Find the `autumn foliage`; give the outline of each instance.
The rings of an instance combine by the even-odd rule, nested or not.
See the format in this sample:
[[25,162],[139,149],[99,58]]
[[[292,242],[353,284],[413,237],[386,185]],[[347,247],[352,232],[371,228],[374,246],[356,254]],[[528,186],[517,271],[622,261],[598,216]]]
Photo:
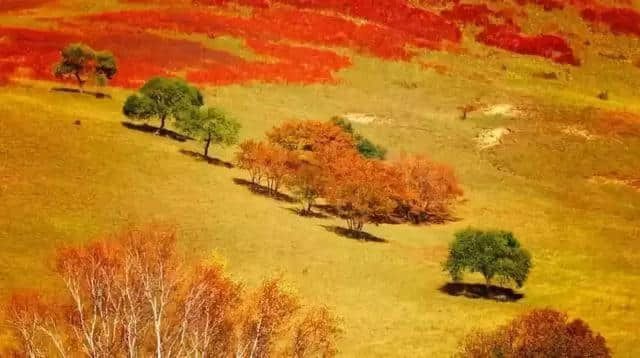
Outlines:
[[123,357],[147,356],[166,357],[263,357],[279,355],[302,357],[319,356],[330,357],[336,353],[335,341],[340,332],[335,317],[324,307],[305,309],[298,297],[285,290],[278,279],[267,280],[255,290],[251,291],[229,278],[220,263],[203,264],[192,267],[185,266],[176,251],[176,231],[170,227],[153,225],[103,237],[88,245],[60,249],[56,259],[55,270],[64,283],[66,293],[48,298],[37,292],[20,292],[13,295],[4,307],[7,322],[18,344],[11,354],[22,357],[58,356]]
[[276,196],[283,183],[302,204],[301,214],[310,214],[316,202],[321,198],[333,208],[333,213],[345,219],[349,230],[360,233],[366,223],[380,223],[400,220],[418,223],[443,220],[448,217],[451,205],[462,193],[455,175],[450,167],[434,162],[423,156],[406,157],[391,164],[378,160],[368,159],[358,152],[354,137],[335,122],[311,121],[287,121],[269,131],[267,135],[267,141],[248,140],[240,144],[236,157],[237,166],[248,171],[252,182],[257,185],[264,183],[272,194]]
[[471,334],[462,342],[458,356],[468,358],[491,358],[495,357],[514,358],[560,357],[583,357],[606,358],[611,357],[611,353],[606,344],[604,337],[592,331],[584,321],[577,319],[570,321],[565,313],[547,309],[536,309],[520,316],[503,326],[492,332],[475,332]]

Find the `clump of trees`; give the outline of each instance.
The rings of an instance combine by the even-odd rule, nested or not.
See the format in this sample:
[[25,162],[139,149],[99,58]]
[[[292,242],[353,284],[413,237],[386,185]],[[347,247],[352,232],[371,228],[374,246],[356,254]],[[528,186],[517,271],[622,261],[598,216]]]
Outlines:
[[320,121],[287,121],[268,132],[266,141],[249,140],[240,144],[240,149],[236,154],[236,162],[239,167],[248,171],[253,184],[265,182],[271,193],[277,194],[281,187],[286,187],[303,205],[301,214],[310,214],[317,200],[321,198],[331,205],[339,216],[345,219],[349,229],[359,237],[366,223],[379,223],[397,219],[420,223],[440,217],[446,217],[451,204],[462,193],[452,169],[423,157],[404,157],[392,164],[366,158],[357,149],[355,136],[337,123]]
[[106,236],[87,245],[60,249],[55,260],[55,270],[67,289],[65,294],[48,297],[38,292],[20,292],[14,294],[3,308],[10,331],[19,344],[9,355],[32,357],[126,357],[148,356],[163,357],[251,357],[290,356],[297,357],[334,356],[337,352],[335,342],[340,333],[338,321],[326,307],[304,307],[297,296],[284,289],[279,279],[267,279],[255,290],[248,290],[226,274],[223,265],[216,263],[188,267],[176,252],[176,231],[171,227],[152,225]]
[[134,120],[148,120],[156,118],[160,120],[160,125],[158,132],[162,131],[165,127],[167,119],[177,118],[181,114],[192,109],[192,107],[200,107],[204,105],[203,97],[200,91],[195,87],[190,85],[185,81],[179,78],[154,77],[145,83],[136,94],[129,96],[126,100],[123,107],[123,114],[127,117]]
[[239,122],[228,115],[221,110],[213,107],[205,108],[192,107],[176,115],[176,125],[179,130],[188,135],[198,139],[204,142],[204,149],[203,153],[204,157],[208,157],[209,149],[211,144],[229,146],[237,143],[241,126]]
[[502,231],[485,231],[469,228],[455,234],[455,239],[450,245],[448,258],[443,265],[444,270],[448,272],[454,281],[462,280],[464,272],[481,273],[485,280],[487,294],[490,294],[490,288],[492,281],[496,279],[503,283],[514,282],[518,287],[522,287],[527,278],[532,265],[530,253],[522,247],[512,232]]
[[565,313],[549,309],[537,309],[517,317],[507,324],[489,332],[476,331],[468,335],[462,342],[458,353],[458,357],[469,358],[492,358],[496,357],[513,358],[563,357],[579,357],[610,358],[611,354],[604,337],[594,332],[584,321],[577,319],[570,321]]
[[61,59],[54,69],[54,76],[61,79],[68,78],[72,78],[77,81],[80,92],[83,92],[85,83],[92,79],[96,81],[97,84],[102,85],[106,84],[108,80],[112,79],[117,73],[117,64],[114,55],[107,51],[96,51],[87,45],[82,43],[73,43],[64,48],[61,52]]

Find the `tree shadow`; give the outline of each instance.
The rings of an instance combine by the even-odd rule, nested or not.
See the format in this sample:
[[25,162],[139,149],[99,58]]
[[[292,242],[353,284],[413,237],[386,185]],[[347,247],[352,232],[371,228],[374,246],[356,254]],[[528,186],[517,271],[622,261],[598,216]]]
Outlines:
[[125,127],[129,129],[138,131],[146,133],[151,133],[174,140],[181,142],[184,142],[193,138],[178,133],[170,130],[165,129],[159,130],[159,128],[151,126],[146,123],[136,124],[129,122],[124,121],[120,123]]
[[180,149],[180,153],[191,157],[199,161],[204,161],[209,164],[218,166],[230,169],[235,167],[231,162],[227,162],[217,158],[207,157],[200,153],[184,149]]
[[307,218],[327,219],[329,216],[321,212],[314,211],[310,212],[304,211],[302,209],[298,208],[287,208],[285,209],[299,216]]
[[352,230],[337,226],[320,225],[328,231],[349,239],[358,240],[368,242],[384,243],[388,243],[387,239],[380,238],[368,233],[364,232],[360,232]]
[[259,184],[253,183],[247,180],[239,178],[234,178],[233,180],[235,184],[246,187],[253,193],[262,196],[274,199],[280,201],[290,203],[294,203],[297,201],[288,195],[283,193],[278,193],[274,194],[270,192],[268,188]]
[[74,93],[88,95],[92,96],[98,99],[109,99],[113,98],[109,94],[100,92],[96,92],[86,91],[82,92],[78,89],[63,87],[55,87],[50,89],[52,90],[50,91],[57,92]]
[[449,282],[438,289],[442,292],[452,296],[462,296],[475,299],[480,298],[489,299],[502,302],[514,302],[523,298],[525,294],[517,293],[510,288],[506,288],[497,286],[490,286],[490,296],[488,293],[484,284],[454,283]]

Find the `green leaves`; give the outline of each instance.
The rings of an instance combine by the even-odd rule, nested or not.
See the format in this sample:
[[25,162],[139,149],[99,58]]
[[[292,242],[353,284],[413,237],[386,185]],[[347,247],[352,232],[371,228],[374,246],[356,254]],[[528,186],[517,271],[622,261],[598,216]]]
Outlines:
[[450,247],[448,260],[443,264],[443,269],[449,273],[454,281],[462,280],[464,271],[482,274],[488,282],[494,278],[498,278],[502,281],[513,281],[519,288],[523,285],[532,266],[531,257],[528,251],[521,248],[518,241],[511,232],[501,231],[483,231],[470,228],[456,233],[455,238]]
[[103,86],[108,80],[113,78],[117,72],[117,66],[115,58],[112,53],[105,51],[96,52],[90,47],[85,44],[79,43],[75,43],[69,45],[61,51],[62,60],[54,67],[54,75],[58,78],[62,78],[73,77],[78,83],[80,87],[93,76],[98,84]]
[[[188,111],[193,107],[199,107],[203,105],[203,96],[197,88],[178,78],[174,78],[154,77],[145,83],[138,93],[131,96],[127,99],[123,107],[123,114],[131,119],[146,120],[152,118],[159,118],[163,121],[161,127],[164,127],[164,119],[170,117],[176,117],[182,113]],[[108,60],[105,65],[109,65]]]
[[191,108],[176,115],[176,126],[184,133],[206,142],[205,155],[207,154],[209,144],[230,145],[237,143],[241,126],[239,122],[225,114],[222,110],[212,107],[202,109],[195,107]]

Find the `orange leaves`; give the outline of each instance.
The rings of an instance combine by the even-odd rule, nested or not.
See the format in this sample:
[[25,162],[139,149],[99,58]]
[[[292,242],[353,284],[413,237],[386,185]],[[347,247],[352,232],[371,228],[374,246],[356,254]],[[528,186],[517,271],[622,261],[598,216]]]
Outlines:
[[612,356],[606,345],[605,339],[600,335],[591,331],[588,325],[579,318],[569,322],[565,313],[547,309],[536,309],[520,316],[493,332],[477,332],[468,336],[462,344],[460,352],[461,357],[478,358],[487,358],[494,357],[498,351],[502,357],[509,358],[532,357],[583,357],[606,358]]
[[405,218],[416,223],[425,220],[429,216],[447,216],[450,204],[455,199],[463,195],[463,191],[460,187],[453,169],[446,165],[436,163],[424,156],[404,157],[394,165],[400,175],[404,190],[400,192],[399,199],[400,203],[399,207],[400,211]]
[[[280,280],[267,280],[255,293],[245,294],[241,285],[230,279],[220,265],[200,265],[191,270],[178,259],[175,246],[177,232],[170,226],[151,225],[100,238],[85,246],[61,249],[57,257],[57,271],[65,283],[67,293],[55,298],[55,305],[43,300],[38,292],[16,293],[4,307],[13,333],[21,345],[17,356],[77,356],[108,357],[153,355],[171,357],[200,356],[227,357],[272,356],[281,350],[290,352],[300,345],[297,326],[310,324],[302,319],[302,306],[298,297],[284,290]],[[317,318],[320,339],[304,339],[302,349],[329,357],[334,355],[333,343],[339,331],[331,315],[326,311],[326,317]]]
[[354,139],[339,126],[328,122],[310,120],[308,121],[288,121],[273,129],[267,133],[267,137],[270,142],[278,145],[288,150],[297,151],[310,151],[315,152],[320,151],[330,145],[337,150],[346,150],[355,146]]

